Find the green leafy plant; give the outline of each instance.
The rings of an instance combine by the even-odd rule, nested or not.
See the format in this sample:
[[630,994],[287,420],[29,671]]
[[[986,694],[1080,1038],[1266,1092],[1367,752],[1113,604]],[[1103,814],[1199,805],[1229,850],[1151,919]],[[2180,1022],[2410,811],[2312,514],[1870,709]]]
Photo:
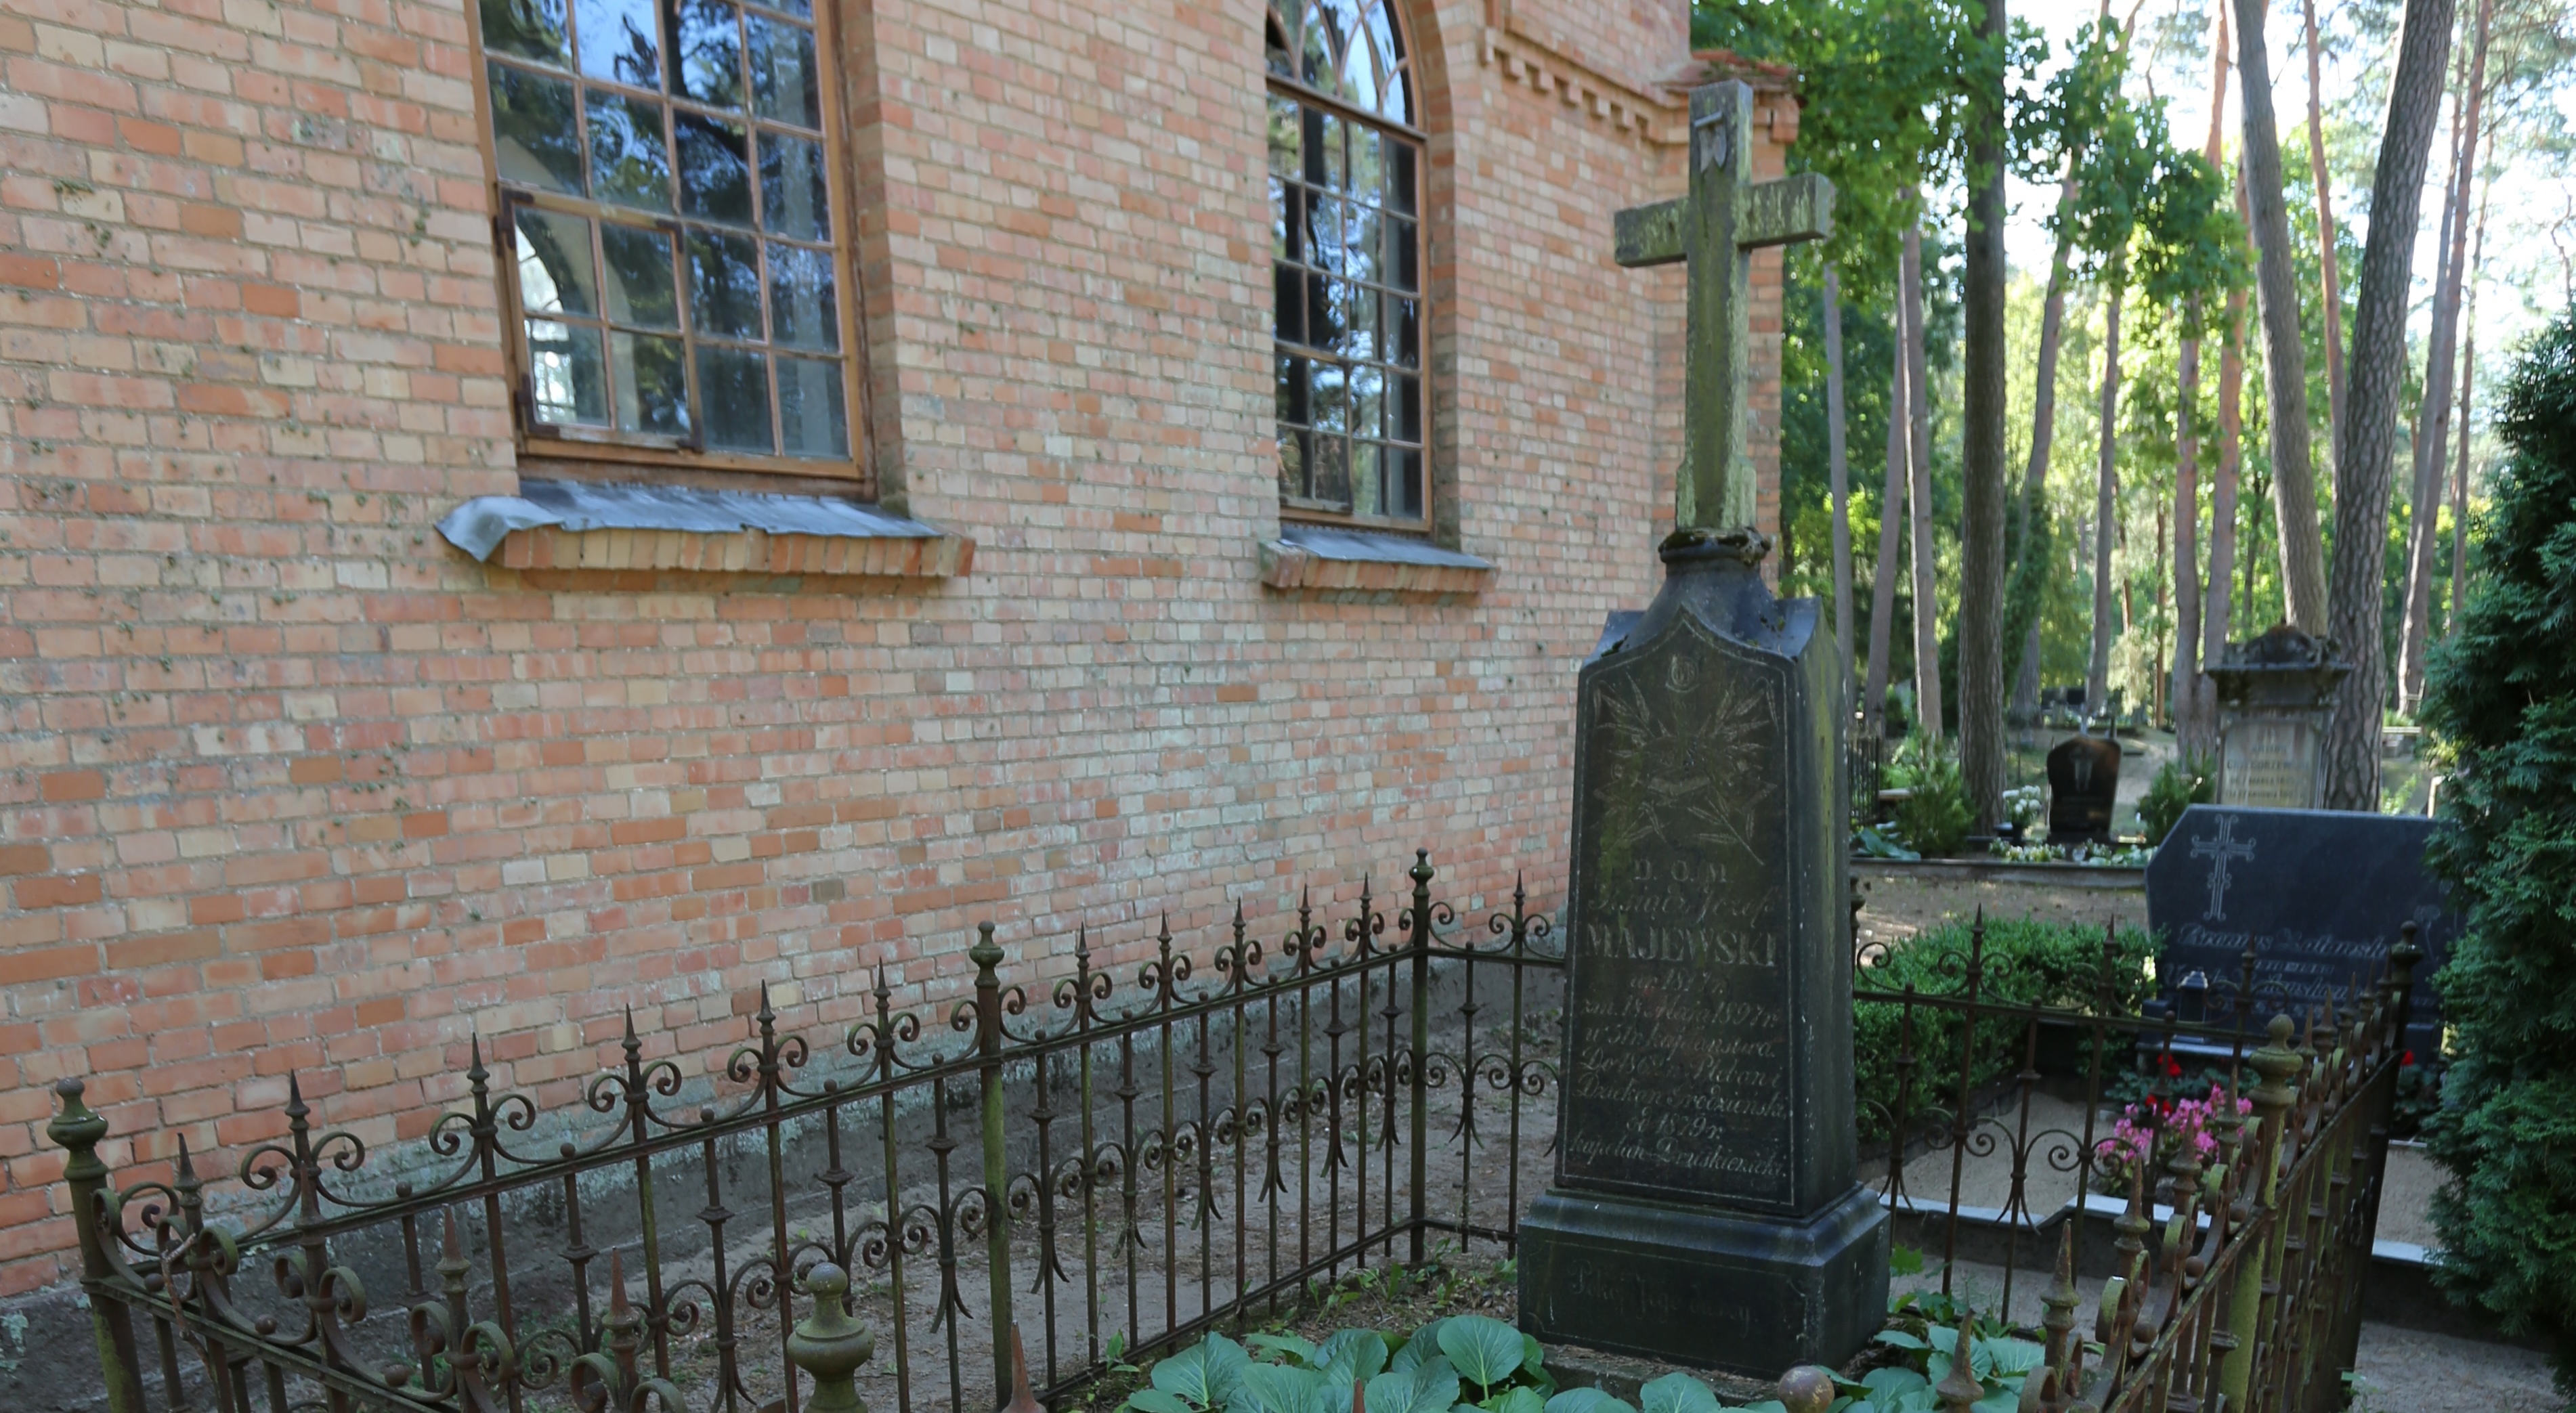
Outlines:
[[[1836,1413],[1933,1413],[1943,1405],[1933,1390],[1950,1377],[1956,1360],[1961,1335],[1954,1322],[1928,1322],[1920,1335],[1901,1329],[1883,1330],[1876,1340],[1905,1352],[1902,1362],[1872,1370],[1857,1382],[1836,1381],[1851,1401],[1835,1403]],[[1978,1413],[2011,1413],[2019,1407],[2023,1382],[2045,1361],[2045,1349],[2036,1342],[1988,1332],[1993,1322],[1981,1320],[1968,1337],[1968,1368],[1983,1392],[1970,1406]]]
[[[2114,934],[2107,978],[2104,967],[2104,932],[2095,926],[2028,919],[1987,919],[1980,996],[1995,1004],[2070,1008],[2086,1013],[2133,1014],[2155,991],[2149,965],[2161,949],[2156,937],[2140,928],[2123,928]],[[1906,1022],[1900,1005],[1863,1000],[1854,1009],[1854,1052],[1857,1113],[1862,1140],[1875,1143],[1889,1137],[1890,1118],[1918,1120],[1927,1106],[1956,1103],[1960,1016],[1942,1008],[1916,1007],[1909,1043],[1902,1032]],[[1961,989],[1962,964],[1970,949],[1970,923],[1953,920],[1899,941],[1865,958],[1858,984],[1870,992],[1898,993],[1910,984],[1925,992],[1954,993]],[[2023,1021],[1999,1016],[1979,1022],[1970,1087],[1982,1091],[2018,1068],[2022,1057]],[[1901,1093],[1896,1058],[1909,1044],[1913,1055],[1944,1057],[1934,1067],[1916,1066],[1909,1093]],[[2106,1078],[2122,1061],[2106,1055]]]
[[2428,1149],[2454,1179],[2435,1194],[2432,1212],[2443,1254],[2435,1280],[2507,1334],[2540,1334],[2554,1344],[2561,1392],[2576,1386],[2576,1162],[2576,1009],[2576,946],[2570,946],[2570,897],[2576,897],[2576,317],[2564,313],[2525,348],[2505,386],[2496,428],[2509,453],[2494,479],[2491,504],[2478,527],[2471,577],[2453,633],[2431,656],[2422,711],[2432,767],[2448,776],[2441,798],[2450,827],[2438,833],[2427,855],[2466,923],[2438,980],[2450,1041],[2441,1105],[2424,1125]]
[[1319,1344],[1292,1333],[1267,1332],[1247,1336],[1250,1349],[1219,1333],[1152,1366],[1149,1386],[1136,1390],[1120,1407],[1133,1413],[1786,1413],[1776,1399],[1738,1407],[1723,1404],[1708,1385],[1684,1373],[1671,1373],[1643,1385],[1636,1406],[1595,1388],[1558,1389],[1536,1340],[1497,1318],[1470,1314],[1429,1321],[1407,1338],[1359,1328],[1340,1330]]
[[1918,736],[1908,737],[1890,769],[1890,786],[1910,792],[1893,806],[1892,829],[1905,845],[1926,857],[1956,854],[1970,829],[1971,815],[1959,762],[1937,742]]
[[1922,856],[1916,851],[1905,846],[1890,829],[1878,826],[1863,826],[1855,830],[1854,847],[1863,857],[1900,860],[1919,860]]
[[2214,767],[2203,758],[2189,761],[2169,761],[2159,768],[2140,800],[2139,815],[2149,847],[2160,845],[2190,805],[2214,803],[2216,787]]

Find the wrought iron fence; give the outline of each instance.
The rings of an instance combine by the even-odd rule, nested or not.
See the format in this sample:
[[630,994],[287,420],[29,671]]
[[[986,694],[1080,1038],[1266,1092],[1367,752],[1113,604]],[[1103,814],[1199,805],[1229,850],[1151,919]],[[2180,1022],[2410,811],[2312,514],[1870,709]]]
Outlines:
[[[2331,997],[2306,1002],[2263,976],[2249,947],[2236,978],[2194,990],[2189,1020],[2138,1002],[2149,978],[2109,928],[2092,974],[2002,978],[1990,966],[1982,917],[1963,947],[1898,958],[1884,942],[1857,950],[1855,1006],[1895,1016],[1892,1078],[1859,1096],[1863,1127],[1880,1133],[1885,1167],[1875,1180],[1903,1233],[1939,1251],[1938,1294],[1956,1300],[1962,1280],[1981,1280],[1980,1312],[2040,1336],[2048,1355],[2020,1405],[2026,1410],[2308,1410],[2340,1407],[2359,1341],[2362,1288],[2377,1222],[2414,970],[2422,958],[2413,923],[2403,925],[2383,964]],[[2004,1175],[1973,1203],[1970,1162]],[[2090,1332],[2078,1331],[2079,1280],[2095,1294]],[[2074,1190],[2062,1204],[2037,1194],[2050,1177]],[[2053,1271],[2027,1269],[2053,1246]],[[2204,1068],[2187,1082],[2185,1055]]]
[[[1198,958],[1162,928],[1152,957],[1122,983],[1077,935],[1070,974],[1011,983],[989,924],[972,950],[974,991],[939,1017],[896,1011],[881,969],[872,1008],[829,1053],[779,1029],[765,989],[748,1037],[692,1112],[670,1059],[649,1060],[629,1018],[619,1064],[592,1081],[569,1116],[496,1088],[475,1046],[467,1106],[436,1121],[428,1176],[388,1184],[354,1134],[323,1128],[291,1085],[284,1138],[249,1151],[228,1181],[210,1185],[182,1145],[170,1175],[118,1185],[97,1153],[109,1127],[68,1080],[49,1135],[66,1150],[84,1274],[112,1413],[170,1410],[479,1413],[559,1408],[706,1413],[848,1409],[862,1385],[879,1408],[995,1406],[1025,1328],[1032,1381],[1049,1394],[1226,1319],[1276,1309],[1310,1280],[1389,1259],[1421,1263],[1434,1240],[1513,1247],[1531,1160],[1551,1137],[1562,954],[1521,891],[1475,930],[1432,896],[1429,858],[1417,852],[1410,896],[1390,919],[1364,888],[1353,913],[1330,925],[1301,903],[1293,930],[1271,943],[1247,935],[1243,915]],[[871,1327],[891,1349],[861,1375]]]
[[[1425,855],[1393,920],[1368,893],[1332,923],[1306,908],[1275,942],[1251,938],[1241,915],[1196,955],[1162,928],[1147,959],[1122,981],[1077,933],[1068,974],[1010,983],[989,926],[972,949],[974,992],[939,1014],[897,1010],[880,971],[870,1012],[827,1049],[781,1031],[766,995],[703,1096],[627,1028],[619,1059],[565,1116],[495,1086],[475,1049],[466,1106],[437,1120],[424,1174],[399,1180],[353,1135],[324,1128],[292,1087],[283,1135],[210,1184],[182,1146],[172,1171],[117,1185],[97,1152],[109,1128],[68,1081],[57,1120],[111,1410],[589,1413],[849,1413],[862,1390],[877,1409],[993,1407],[1010,1388],[1024,1331],[1029,1384],[1048,1397],[1219,1324],[1277,1314],[1310,1281],[1385,1262],[1421,1263],[1436,1240],[1509,1253],[1553,1136],[1563,952],[1522,893],[1474,929],[1434,899]],[[1923,1287],[2043,1340],[2048,1361],[2025,1408],[2296,1410],[2332,1406],[2354,1352],[2417,947],[2407,927],[2379,973],[2316,1005],[2262,980],[2254,957],[2179,1017],[2157,1010],[2143,953],[2113,933],[2084,965],[2000,965],[1981,919],[1961,946],[1874,943],[1856,952],[1854,1003],[1864,1020],[1859,1119],[1878,1156],[1869,1175],[1908,1241],[1939,1260]]]

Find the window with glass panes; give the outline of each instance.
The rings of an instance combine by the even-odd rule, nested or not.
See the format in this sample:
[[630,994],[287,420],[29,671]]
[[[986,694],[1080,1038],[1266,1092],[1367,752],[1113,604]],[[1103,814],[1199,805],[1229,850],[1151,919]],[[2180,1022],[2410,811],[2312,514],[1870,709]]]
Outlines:
[[819,32],[813,0],[478,0],[492,151],[518,320],[523,427],[530,435],[808,471],[853,463],[853,334],[835,144],[828,26]]
[[1428,409],[1422,357],[1425,333],[1422,141],[1401,21],[1384,0],[1280,0],[1268,14],[1269,186],[1273,206],[1278,477],[1283,509],[1311,516],[1419,528],[1428,514]]

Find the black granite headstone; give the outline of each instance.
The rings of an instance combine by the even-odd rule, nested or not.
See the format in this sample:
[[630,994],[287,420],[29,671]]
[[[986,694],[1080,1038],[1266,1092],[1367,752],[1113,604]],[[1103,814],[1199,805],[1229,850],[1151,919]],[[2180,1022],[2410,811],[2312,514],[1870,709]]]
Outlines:
[[2440,883],[2424,865],[2424,851],[2440,823],[2424,817],[2194,804],[2158,849],[2146,872],[2149,924],[2166,938],[2158,978],[2169,993],[2196,970],[2210,983],[2211,1018],[2224,1021],[2241,981],[2247,946],[2255,952],[2255,1014],[2248,1018],[2249,1033],[2258,1034],[2272,1012],[2298,1013],[2379,969],[2404,922],[2416,922],[2424,958],[2416,968],[2408,1044],[2420,1055],[2435,1054],[2441,1016],[2432,983],[2461,927]]
[[2050,798],[2049,835],[2051,843],[2109,840],[2123,750],[2113,738],[2081,735],[2063,740],[2048,753],[2046,764]]
[[1856,1177],[1847,891],[1848,822],[1839,666],[1812,601],[1776,602],[1758,578],[1759,545],[1713,541],[1667,549],[1668,583],[1642,617],[1613,624],[1579,678],[1572,861],[1568,903],[1569,996],[1556,1180],[1522,1228],[1523,1325],[1542,1338],[1769,1375],[1794,1362],[1836,1362],[1864,1342],[1884,1315],[1886,1213]]

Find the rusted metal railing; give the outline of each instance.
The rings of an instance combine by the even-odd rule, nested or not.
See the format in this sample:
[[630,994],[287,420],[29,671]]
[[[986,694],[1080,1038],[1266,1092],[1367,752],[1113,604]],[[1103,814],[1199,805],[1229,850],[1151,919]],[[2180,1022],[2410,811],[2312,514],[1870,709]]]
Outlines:
[[1293,932],[1271,944],[1247,936],[1242,915],[1196,959],[1164,927],[1152,955],[1122,987],[1078,934],[1068,975],[1013,984],[989,925],[972,948],[974,992],[948,1009],[949,1045],[876,974],[873,1012],[841,1037],[839,1064],[780,1029],[764,988],[748,1037],[693,1107],[670,1058],[649,1059],[629,1017],[619,1063],[589,1083],[574,1114],[548,1115],[524,1095],[496,1089],[475,1045],[467,1104],[430,1130],[430,1175],[394,1184],[372,1174],[366,1144],[318,1124],[300,1086],[291,1085],[284,1138],[249,1151],[225,1183],[209,1183],[183,1145],[168,1173],[119,1185],[99,1155],[110,1126],[66,1080],[50,1135],[63,1148],[110,1409],[527,1413],[532,1410],[846,1413],[864,1393],[879,1409],[995,1407],[1013,1385],[1013,1327],[1024,1327],[1042,1396],[1230,1319],[1270,1312],[1358,1266],[1425,1259],[1433,1239],[1509,1252],[1553,1093],[1559,952],[1521,892],[1475,936],[1463,935],[1420,853],[1393,923],[1367,891],[1335,928],[1301,905]]

